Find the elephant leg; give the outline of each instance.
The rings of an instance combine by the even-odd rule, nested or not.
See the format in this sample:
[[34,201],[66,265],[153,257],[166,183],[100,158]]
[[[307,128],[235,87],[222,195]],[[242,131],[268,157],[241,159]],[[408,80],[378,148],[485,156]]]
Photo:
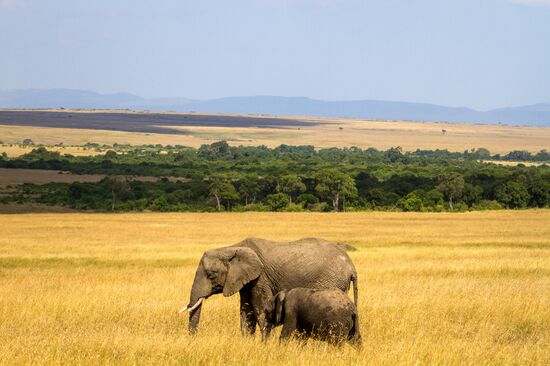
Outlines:
[[258,316],[257,317],[257,321],[260,331],[261,331],[262,341],[266,341],[269,337],[271,332],[272,326],[272,325],[268,323],[264,314],[260,312]]
[[286,313],[285,320],[283,324],[282,331],[281,330],[280,340],[284,340],[289,338],[296,332],[297,328],[297,319],[295,315],[296,314],[290,314]]
[[251,303],[251,298],[250,294],[244,291],[240,291],[240,319],[241,331],[243,335],[253,335],[256,329],[257,318],[255,314],[254,309]]

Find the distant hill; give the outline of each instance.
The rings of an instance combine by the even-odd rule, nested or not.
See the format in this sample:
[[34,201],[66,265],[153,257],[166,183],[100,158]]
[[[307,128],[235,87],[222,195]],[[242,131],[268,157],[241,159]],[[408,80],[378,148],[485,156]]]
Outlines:
[[243,114],[264,114],[286,116],[346,117],[353,118],[422,121],[442,121],[460,123],[501,123],[515,125],[525,125],[550,127],[550,103],[543,103],[526,106],[503,108],[486,111],[478,111],[473,109],[450,107],[421,103],[368,100],[348,101],[324,101],[301,97],[255,96],[231,97],[207,100],[194,100],[183,98],[167,98],[149,99],[126,93],[102,94],[89,91],[65,89],[0,90],[0,108],[61,108],[112,109],[145,109],[157,111],[201,112]]
[[0,108],[72,108],[95,109],[124,109],[128,108],[139,109],[162,109],[168,105],[183,105],[192,101],[185,98],[169,98],[147,99],[132,94],[126,93],[102,94],[90,91],[83,90],[63,89],[23,89],[21,90],[0,90]]

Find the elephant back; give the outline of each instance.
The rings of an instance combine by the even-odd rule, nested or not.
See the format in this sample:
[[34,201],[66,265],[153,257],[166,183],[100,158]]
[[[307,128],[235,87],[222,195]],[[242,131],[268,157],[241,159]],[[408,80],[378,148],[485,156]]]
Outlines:
[[351,259],[342,247],[327,240],[316,238],[305,238],[291,242],[277,242],[255,238],[248,238],[235,246],[246,246],[254,250],[264,264],[265,274],[273,284],[274,290],[278,291],[301,287],[321,289],[328,288],[338,288],[344,291],[349,289],[351,280],[357,276],[355,267]]

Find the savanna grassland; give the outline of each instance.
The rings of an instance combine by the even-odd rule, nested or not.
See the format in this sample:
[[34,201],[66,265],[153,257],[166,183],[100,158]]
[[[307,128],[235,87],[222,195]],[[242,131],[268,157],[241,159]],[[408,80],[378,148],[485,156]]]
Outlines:
[[[176,364],[209,365],[215,364],[374,365],[450,364],[493,365],[531,364],[548,365],[550,361],[550,210],[524,210],[457,213],[270,213],[48,214],[0,215],[0,364]],[[199,258],[206,249],[236,243],[248,236],[285,240],[314,236],[350,243],[358,250],[349,252],[359,272],[359,311],[364,344],[359,352],[348,345],[341,349],[311,341],[304,345],[294,342],[280,344],[276,337],[263,344],[259,337],[242,337],[239,330],[238,295],[228,298],[218,295],[206,300],[198,335],[193,338],[186,333],[187,319],[177,315],[178,308],[188,303],[188,294]]]
[[[85,147],[76,145],[70,146],[60,146],[48,145],[48,150],[52,151],[56,151],[62,154],[70,154],[74,156],[93,156],[105,153],[103,150],[97,149],[89,149]],[[9,157],[13,157],[20,156],[24,154],[29,153],[33,149],[37,147],[33,146],[27,146],[17,143],[19,144],[0,144],[0,153],[5,153]]]
[[[94,154],[94,150],[82,150],[77,147],[90,142],[102,144],[125,144],[138,145],[147,144],[180,145],[195,147],[224,139],[232,146],[255,146],[262,145],[273,147],[283,144],[294,145],[313,145],[317,148],[358,146],[364,148],[386,149],[400,145],[405,152],[419,149],[445,149],[456,152],[483,147],[494,153],[504,154],[514,150],[527,150],[535,153],[544,149],[550,149],[550,128],[538,127],[525,127],[495,124],[490,125],[435,122],[421,122],[300,117],[285,117],[246,115],[228,115],[192,113],[117,111],[56,110],[40,111],[5,111],[0,111],[0,140],[5,144],[19,144],[25,139],[31,139],[34,143],[51,146],[62,143],[71,147],[59,148],[61,152],[75,155]],[[16,156],[31,151],[2,146],[9,156]]]

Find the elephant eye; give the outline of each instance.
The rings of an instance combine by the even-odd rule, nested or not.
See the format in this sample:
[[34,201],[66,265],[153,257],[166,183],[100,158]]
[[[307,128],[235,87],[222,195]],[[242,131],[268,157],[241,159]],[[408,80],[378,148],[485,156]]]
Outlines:
[[207,270],[206,274],[209,279],[213,279],[217,277],[217,276],[216,272],[208,271]]

